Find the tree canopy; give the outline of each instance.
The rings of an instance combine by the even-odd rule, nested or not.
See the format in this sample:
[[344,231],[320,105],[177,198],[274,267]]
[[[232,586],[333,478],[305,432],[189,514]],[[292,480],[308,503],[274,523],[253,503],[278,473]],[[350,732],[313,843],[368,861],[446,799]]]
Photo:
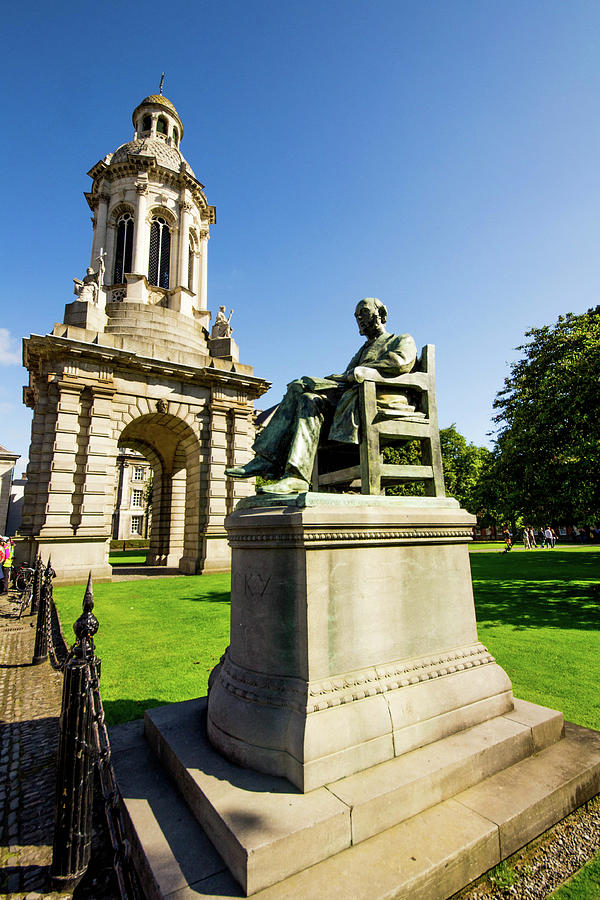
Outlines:
[[562,521],[576,523],[594,523],[600,508],[600,305],[584,314],[569,313],[559,318],[556,324],[532,329],[525,334],[529,341],[517,348],[524,356],[513,365],[494,403],[497,413],[494,419],[499,428],[488,477],[488,500],[492,483],[502,495],[503,514],[512,518],[519,513],[532,521]]

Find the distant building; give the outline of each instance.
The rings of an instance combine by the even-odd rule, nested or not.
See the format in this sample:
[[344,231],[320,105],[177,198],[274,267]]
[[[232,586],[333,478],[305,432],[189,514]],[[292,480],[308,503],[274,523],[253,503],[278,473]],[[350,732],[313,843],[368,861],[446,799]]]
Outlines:
[[13,477],[10,494],[7,521],[5,533],[11,537],[15,536],[20,526],[23,506],[25,485],[27,480],[24,473],[19,477]]
[[0,445],[0,533],[6,534],[8,512],[9,508],[11,488],[13,479],[13,473],[16,462],[19,458],[19,454],[15,454]]
[[126,540],[145,539],[149,535],[151,516],[151,507],[148,502],[148,493],[152,479],[152,466],[141,454],[135,451],[123,450],[117,458],[117,465],[115,491],[116,502],[113,517],[113,539]]

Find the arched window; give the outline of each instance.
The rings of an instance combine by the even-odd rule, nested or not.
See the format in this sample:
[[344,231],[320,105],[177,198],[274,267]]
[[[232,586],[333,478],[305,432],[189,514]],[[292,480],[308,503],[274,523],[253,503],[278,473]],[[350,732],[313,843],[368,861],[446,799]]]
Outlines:
[[150,131],[151,129],[151,116],[146,114],[143,118],[142,123],[142,131]]
[[168,128],[167,121],[164,117],[160,116],[157,122],[157,133],[160,133],[166,135],[168,134]]
[[175,147],[179,146],[178,145],[178,131],[176,127],[174,127],[173,130],[172,136]]
[[155,217],[151,223],[148,279],[151,284],[165,289],[169,289],[170,244],[171,240],[170,229],[165,219],[161,217]]
[[133,228],[134,224],[132,216],[128,213],[124,213],[118,220],[117,225],[117,231],[115,257],[113,279],[113,284],[123,284],[125,281],[125,273],[130,273],[132,268],[133,234]]
[[194,276],[194,248],[191,241],[189,245],[188,258],[188,290],[193,292]]

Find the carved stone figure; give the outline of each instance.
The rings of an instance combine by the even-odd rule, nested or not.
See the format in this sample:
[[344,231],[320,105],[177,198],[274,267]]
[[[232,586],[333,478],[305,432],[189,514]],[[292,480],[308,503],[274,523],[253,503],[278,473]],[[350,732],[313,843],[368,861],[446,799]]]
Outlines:
[[410,371],[415,364],[417,352],[414,340],[409,334],[395,335],[386,332],[387,307],[376,298],[365,298],[356,305],[355,315],[359,332],[368,339],[350,361],[344,373],[318,378],[304,376],[291,382],[283,399],[267,426],[258,436],[252,446],[256,456],[245,465],[226,469],[226,475],[235,478],[246,478],[258,475],[278,478],[277,482],[258,488],[261,493],[294,493],[307,490],[321,434],[325,433],[330,440],[355,444],[359,442],[358,383],[378,374],[394,377]]
[[98,273],[94,272],[93,268],[88,267],[83,280],[73,278],[74,286],[74,293],[80,301],[85,302],[97,303],[98,293]]
[[230,311],[229,317],[226,317],[225,312],[226,306],[221,305],[216,315],[215,321],[212,327],[211,335],[211,339],[220,338],[229,338],[233,332],[230,323],[234,310]]

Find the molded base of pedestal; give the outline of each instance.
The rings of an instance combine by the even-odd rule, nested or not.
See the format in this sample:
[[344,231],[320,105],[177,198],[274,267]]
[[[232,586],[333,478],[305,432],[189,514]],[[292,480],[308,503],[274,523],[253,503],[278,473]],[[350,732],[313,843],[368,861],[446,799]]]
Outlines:
[[[290,679],[284,693],[288,702],[275,706],[257,702],[266,679],[255,672],[241,671],[226,656],[211,689],[207,727],[210,742],[231,761],[258,771],[285,777],[301,790],[310,791],[322,785],[370,767],[510,711],[514,708],[511,684],[506,674],[480,643],[464,648],[458,648],[440,657],[399,662],[344,675],[347,692],[324,691],[321,685],[303,685]],[[303,688],[308,696],[304,708],[294,705]]]
[[[333,900],[389,900],[394,897],[427,900],[447,898],[565,816],[600,791],[600,733],[567,724],[564,738],[562,714],[517,700],[511,713],[303,795],[282,780],[231,765],[211,748],[203,732],[204,699],[147,711],[145,742],[138,722],[110,730],[114,764],[133,842],[133,857],[148,898],[232,898],[252,894],[259,900],[300,900],[321,896]],[[159,768],[150,746],[164,767]]]

